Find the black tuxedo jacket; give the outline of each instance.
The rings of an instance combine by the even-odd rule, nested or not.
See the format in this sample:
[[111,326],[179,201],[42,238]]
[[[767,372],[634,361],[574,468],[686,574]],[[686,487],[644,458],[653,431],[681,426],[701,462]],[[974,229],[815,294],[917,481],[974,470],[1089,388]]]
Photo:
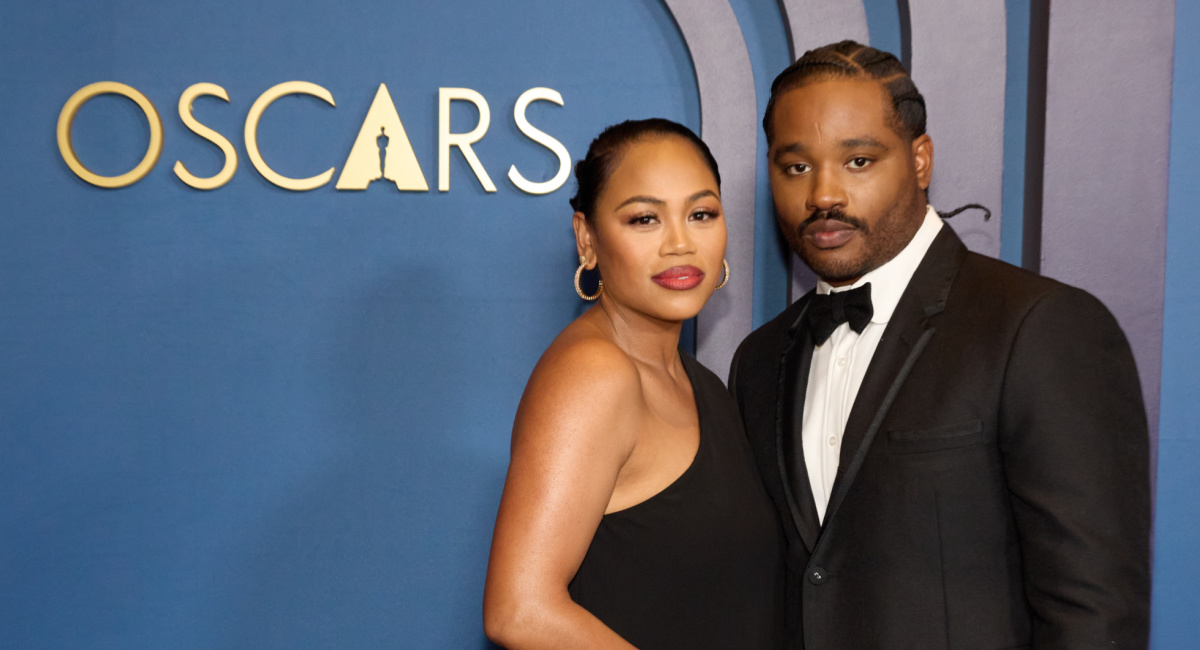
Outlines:
[[1147,424],[1134,362],[1124,335],[1107,309],[1088,293],[968,251],[948,226],[934,240],[887,326],[848,417],[837,475],[823,526],[818,521],[799,440],[812,345],[803,317],[811,292],[745,339],[733,360],[730,379],[762,477],[789,535],[788,625],[793,647],[811,650],[1065,648],[1145,648],[1149,622],[1149,496]]

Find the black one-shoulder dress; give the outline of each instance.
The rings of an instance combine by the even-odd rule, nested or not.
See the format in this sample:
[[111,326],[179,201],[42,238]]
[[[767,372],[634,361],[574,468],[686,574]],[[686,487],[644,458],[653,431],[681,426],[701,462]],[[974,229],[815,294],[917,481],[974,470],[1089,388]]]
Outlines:
[[640,650],[683,649],[752,650],[783,647],[784,539],[777,517],[758,476],[734,401],[718,377],[691,357],[681,353],[693,390],[698,411],[700,435],[699,448],[691,465],[674,483],[644,502],[603,516],[586,556],[568,589],[575,601]]

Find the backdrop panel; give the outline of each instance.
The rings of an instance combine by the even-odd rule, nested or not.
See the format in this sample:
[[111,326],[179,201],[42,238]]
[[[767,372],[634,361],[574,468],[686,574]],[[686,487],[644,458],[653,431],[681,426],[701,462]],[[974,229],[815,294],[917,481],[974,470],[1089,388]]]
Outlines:
[[[573,182],[540,196],[523,192],[507,178],[510,165],[531,182],[549,182],[561,168],[557,155],[521,132],[513,109],[524,92],[541,86],[560,93],[563,103],[532,101],[524,116],[577,159],[602,126],[631,117],[666,116],[700,128],[695,76],[682,38],[666,7],[655,1],[479,3],[280,2],[214,0],[188,3],[41,3],[8,8],[0,26],[1,154],[0,287],[0,530],[0,646],[74,648],[364,647],[461,648],[480,644],[480,599],[490,533],[507,459],[509,429],[525,378],[550,339],[583,308],[569,285],[576,264],[568,201]],[[102,80],[125,83],[147,97],[163,123],[162,154],[148,175],[123,189],[100,189],[69,170],[54,136],[60,112],[75,91]],[[100,176],[116,176],[134,167],[148,148],[150,123],[133,101],[110,93],[83,103],[70,132],[79,161]],[[220,85],[230,100],[201,95],[193,103],[194,117],[233,143],[239,165],[227,184],[205,192],[186,186],[172,169],[179,160],[198,178],[216,175],[226,160],[220,149],[183,126],[177,107],[184,90],[201,81]],[[250,159],[244,131],[256,99],[289,80],[317,85],[334,101],[304,94],[283,95],[263,110],[254,137],[264,165],[285,178],[304,179],[334,168],[330,182],[310,191],[290,191],[266,179]],[[471,148],[496,192],[489,192],[458,147],[448,149],[447,179],[439,178],[439,133],[469,134],[480,120],[482,102],[453,99],[445,125],[438,108],[443,89],[472,89],[486,103],[491,125]],[[366,161],[374,176],[415,160],[429,191],[402,191],[387,177],[358,190],[335,190],[366,127]],[[403,135],[385,105],[375,110],[380,84],[385,84]]]
[[[1093,290],[1118,313],[1135,347],[1152,410],[1162,380],[1162,441],[1156,545],[1155,648],[1180,648],[1196,637],[1197,444],[1195,255],[1200,201],[1193,190],[1197,11],[1188,3],[1053,3],[1008,0],[963,25],[951,24],[970,2],[939,0],[611,0],[601,3],[453,0],[438,2],[227,0],[85,3],[54,1],[7,6],[0,29],[0,423],[0,648],[471,648],[483,645],[479,605],[491,528],[508,458],[509,429],[526,376],[551,338],[584,308],[568,284],[576,264],[562,157],[577,159],[602,126],[631,117],[666,116],[700,130],[718,146],[736,219],[734,286],[701,347],[719,366],[743,331],[779,313],[793,284],[771,211],[760,119],[771,81],[797,51],[850,36],[907,59],[931,103],[931,133],[943,146],[933,192],[968,186],[987,189],[943,203],[1004,201],[1004,222],[956,224],[978,234],[976,248],[1014,260],[1031,257],[1050,273]],[[1027,199],[1045,219],[1024,230],[1019,208]],[[797,274],[794,293],[811,286],[811,274]]]

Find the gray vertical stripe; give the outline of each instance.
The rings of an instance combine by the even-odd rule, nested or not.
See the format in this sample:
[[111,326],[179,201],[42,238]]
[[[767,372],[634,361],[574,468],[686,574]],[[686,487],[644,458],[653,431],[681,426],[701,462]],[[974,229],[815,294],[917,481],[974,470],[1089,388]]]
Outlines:
[[1086,0],[1056,0],[1051,5],[1046,113],[1041,272],[1094,293],[1113,311],[1132,343],[1149,414],[1152,437],[1157,438],[1162,344],[1170,114],[1175,10],[1174,0],[1148,0],[1136,3]]
[[[780,6],[787,23],[792,60],[796,60],[807,50],[848,39],[869,45],[869,39],[865,8],[861,0],[780,0]],[[789,257],[791,272],[788,302],[792,302],[814,287],[816,280],[815,275],[793,252]]]
[[727,216],[728,242],[726,257],[731,268],[731,277],[727,285],[715,294],[698,317],[696,337],[697,358],[720,376],[725,376],[736,348],[752,328],[753,275],[755,195],[757,99],[749,53],[736,17],[728,0],[664,0],[675,19],[687,44],[696,71],[701,107],[701,134],[719,163],[722,177],[722,203]]
[[867,44],[869,39],[864,5],[861,0],[778,0],[787,25],[793,61],[797,59],[806,51],[823,45],[848,39]]
[[1006,21],[1004,0],[977,0],[970,2],[946,0],[908,0],[911,23],[912,76],[927,101],[927,130],[934,143],[934,171],[929,201],[942,212],[969,203],[980,203],[991,209],[992,218],[986,223],[979,211],[966,211],[949,222],[971,250],[998,258],[1000,251],[1000,237],[1006,68]]

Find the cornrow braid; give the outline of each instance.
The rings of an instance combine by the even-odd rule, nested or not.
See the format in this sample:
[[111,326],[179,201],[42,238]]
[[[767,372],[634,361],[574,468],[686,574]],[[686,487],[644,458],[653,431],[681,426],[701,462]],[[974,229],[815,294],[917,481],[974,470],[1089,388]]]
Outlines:
[[809,83],[834,78],[869,79],[880,83],[892,100],[892,111],[888,118],[890,127],[898,134],[910,142],[926,132],[926,112],[924,99],[901,62],[892,54],[849,40],[839,42],[810,50],[777,76],[772,85],[770,98],[764,116],[763,125],[769,145],[773,137],[772,117],[777,99],[786,92]]

